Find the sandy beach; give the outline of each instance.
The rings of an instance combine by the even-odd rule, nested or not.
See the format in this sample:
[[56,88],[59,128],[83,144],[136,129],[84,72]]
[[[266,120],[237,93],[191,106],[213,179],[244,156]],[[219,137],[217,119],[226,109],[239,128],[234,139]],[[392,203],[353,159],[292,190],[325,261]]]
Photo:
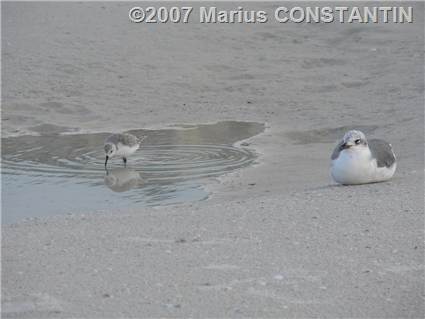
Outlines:
[[[74,214],[35,218],[2,225],[2,317],[7,318],[284,318],[302,317],[341,318],[423,318],[425,309],[424,265],[424,4],[414,4],[415,23],[397,24],[278,24],[136,24],[128,21],[129,3],[73,3],[2,3],[2,139],[30,135],[100,133],[144,129],[157,129],[223,121],[245,121],[265,124],[264,132],[238,142],[258,154],[255,164],[203,181],[208,199],[165,206],[105,210],[101,213]],[[338,186],[329,175],[330,155],[337,140],[350,128],[359,128],[369,136],[390,141],[397,155],[398,169],[390,182],[355,186]],[[266,2],[261,4],[247,3],[246,7],[271,10],[279,5]],[[219,6],[231,9],[231,2]]]

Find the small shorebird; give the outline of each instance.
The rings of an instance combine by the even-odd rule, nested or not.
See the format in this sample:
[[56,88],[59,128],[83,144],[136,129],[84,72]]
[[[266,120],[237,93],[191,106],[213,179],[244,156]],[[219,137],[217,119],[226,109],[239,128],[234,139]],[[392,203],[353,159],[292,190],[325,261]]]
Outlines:
[[361,184],[379,182],[388,180],[394,175],[397,165],[396,158],[391,145],[384,140],[376,139],[367,140],[363,132],[352,130],[345,134],[342,140],[338,144],[332,154],[331,159],[331,174],[334,180],[338,183],[347,185],[354,184]]
[[119,156],[123,158],[124,165],[126,165],[128,156],[132,155],[135,151],[139,149],[141,142],[147,137],[143,137],[140,139],[133,135],[128,133],[117,133],[119,134],[114,134],[108,137],[105,141],[104,146],[104,150],[106,155],[105,164],[105,168],[106,168],[108,160],[114,156]]

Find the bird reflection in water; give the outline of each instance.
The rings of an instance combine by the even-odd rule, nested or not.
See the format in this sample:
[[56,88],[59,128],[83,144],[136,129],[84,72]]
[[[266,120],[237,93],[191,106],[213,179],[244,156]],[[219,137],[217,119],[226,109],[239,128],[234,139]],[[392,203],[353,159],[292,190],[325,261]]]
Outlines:
[[139,187],[143,185],[143,181],[140,175],[140,173],[134,170],[126,168],[115,168],[117,169],[106,170],[104,181],[106,186],[115,192],[124,192],[129,190],[135,188]]

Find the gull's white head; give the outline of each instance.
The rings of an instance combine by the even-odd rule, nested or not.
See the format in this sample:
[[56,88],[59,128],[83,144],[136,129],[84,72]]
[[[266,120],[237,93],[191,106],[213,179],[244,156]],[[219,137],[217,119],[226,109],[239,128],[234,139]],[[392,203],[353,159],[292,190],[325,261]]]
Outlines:
[[345,134],[343,139],[343,143],[341,147],[343,149],[357,150],[361,150],[368,147],[367,138],[366,140],[365,134],[360,131],[356,130],[352,130],[350,131],[349,131]]

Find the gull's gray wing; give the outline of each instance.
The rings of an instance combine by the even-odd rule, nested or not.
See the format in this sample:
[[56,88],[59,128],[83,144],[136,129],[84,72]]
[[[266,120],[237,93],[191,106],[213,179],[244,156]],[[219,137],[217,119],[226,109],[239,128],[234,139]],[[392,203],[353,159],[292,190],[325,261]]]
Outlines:
[[340,153],[343,149],[343,147],[342,147],[344,143],[344,142],[342,139],[337,145],[334,150],[331,156],[331,160],[334,160],[338,158]]
[[367,141],[372,154],[372,157],[376,159],[377,161],[377,166],[380,167],[390,167],[395,163],[396,159],[391,145],[385,141],[384,140],[376,139],[372,139]]

